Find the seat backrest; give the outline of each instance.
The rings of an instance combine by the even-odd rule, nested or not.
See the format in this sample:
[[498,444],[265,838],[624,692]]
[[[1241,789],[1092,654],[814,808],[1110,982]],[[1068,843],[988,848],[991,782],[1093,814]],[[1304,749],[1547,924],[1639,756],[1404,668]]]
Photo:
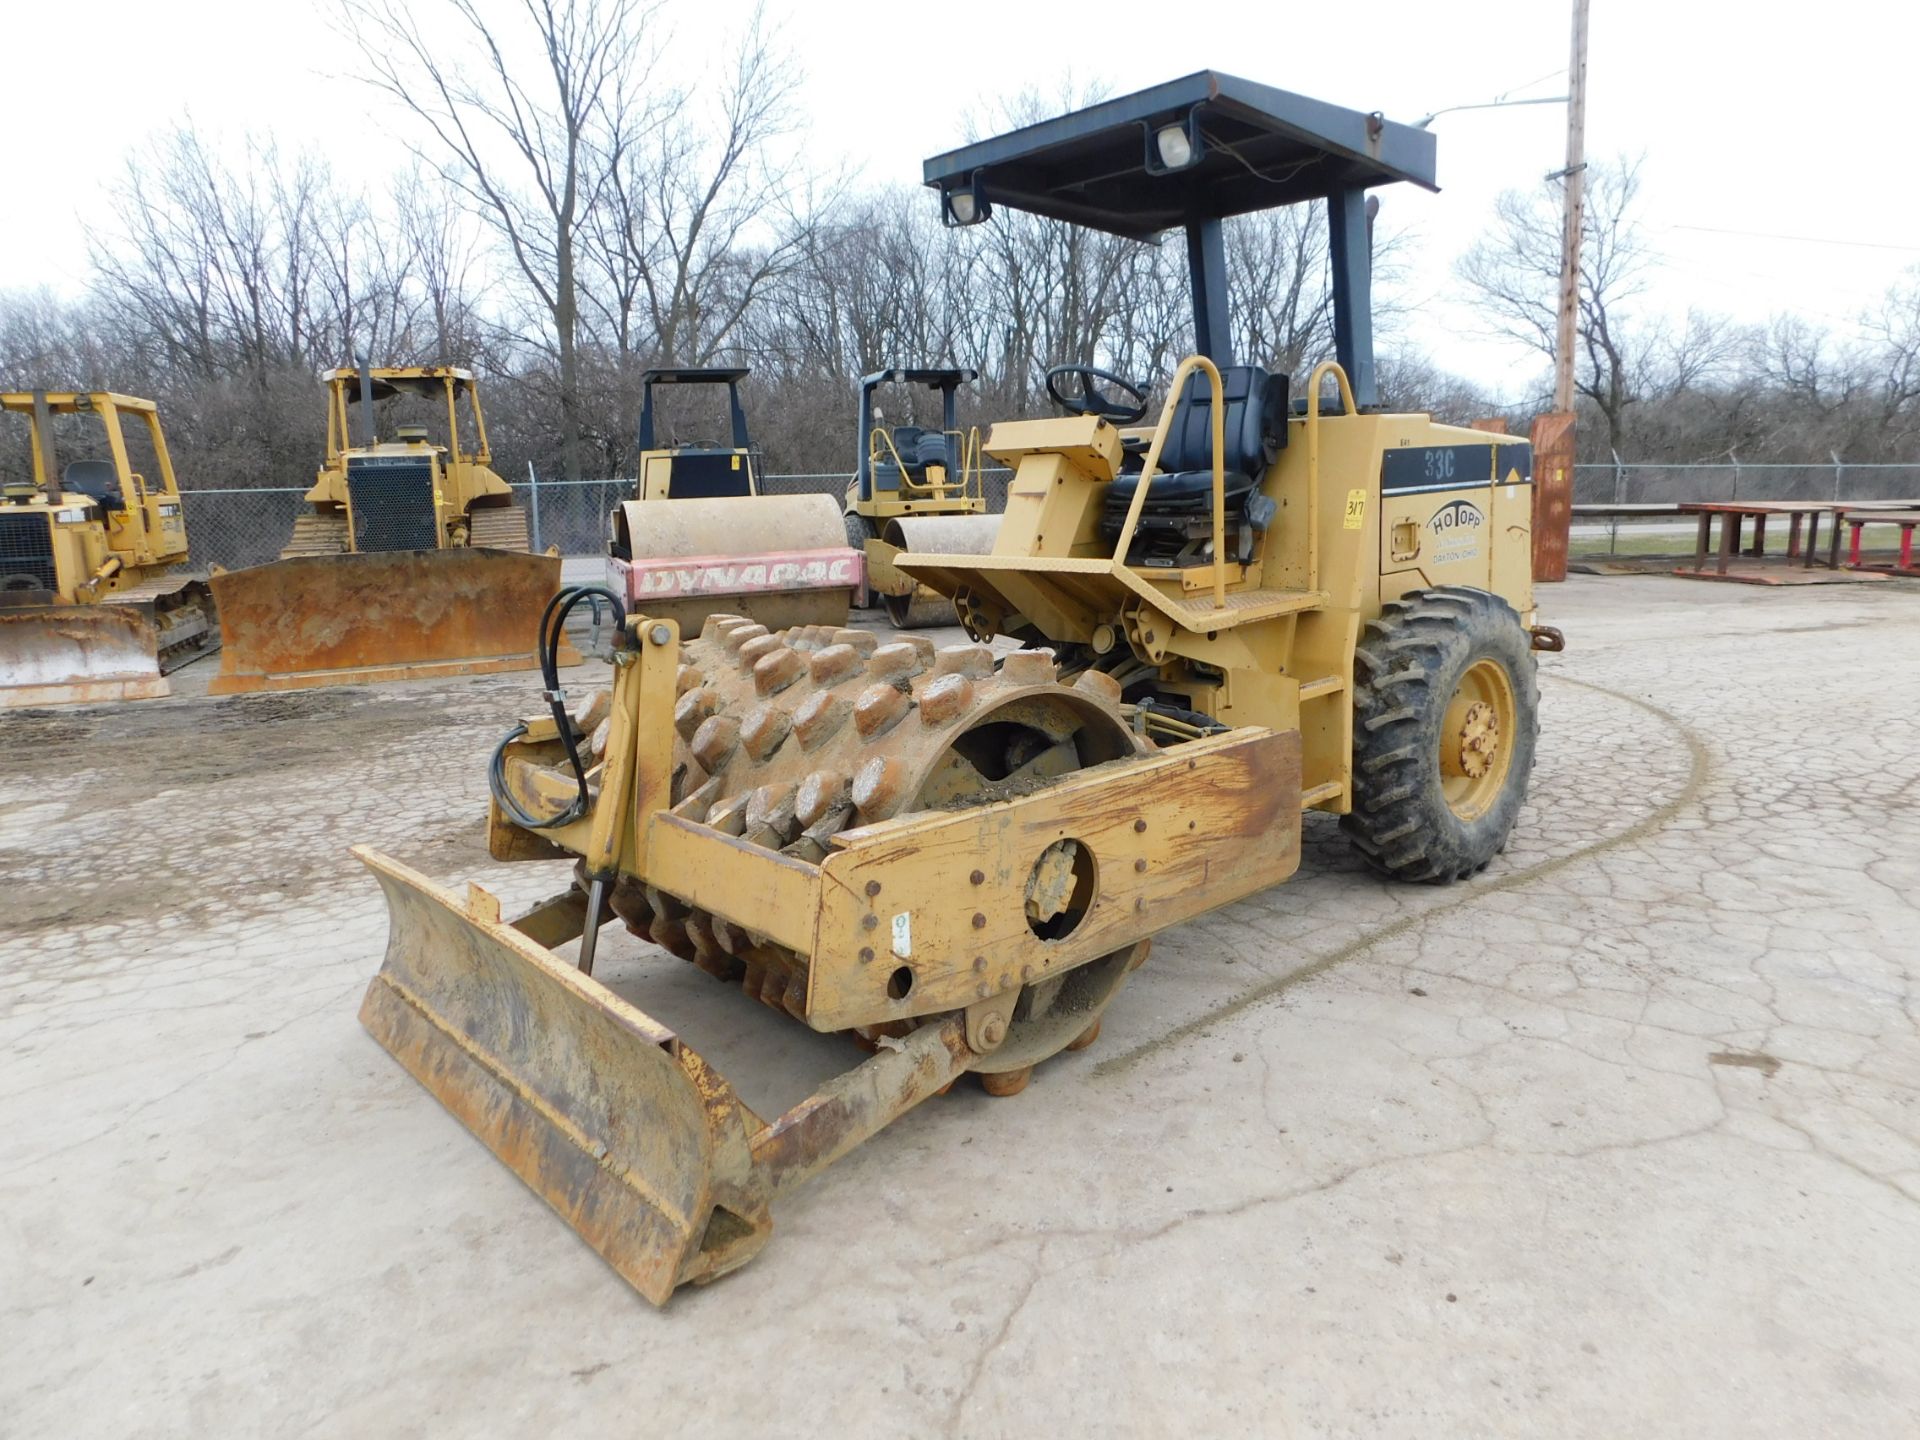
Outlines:
[[[1226,471],[1258,477],[1275,461],[1286,442],[1288,377],[1284,374],[1271,375],[1259,366],[1228,366],[1221,369],[1222,391],[1225,401],[1223,465]],[[1211,417],[1211,388],[1204,373],[1192,374],[1176,407],[1159,465],[1164,472],[1210,469],[1212,462]]]
[[62,487],[67,490],[87,495],[100,503],[104,509],[111,511],[123,508],[124,502],[115,465],[111,461],[92,459],[72,461],[65,465],[62,476]]
[[940,432],[913,425],[901,425],[893,428],[892,437],[895,449],[901,461],[917,481],[924,477],[920,474],[928,463],[944,463],[944,437]]
[[944,432],[936,430],[923,430],[916,443],[914,453],[907,457],[910,463],[923,468],[930,465],[945,466],[948,462],[947,437]]
[[745,497],[752,494],[751,473],[747,459],[737,452],[720,450],[691,451],[681,450],[672,456],[669,482],[669,496],[676,499]]

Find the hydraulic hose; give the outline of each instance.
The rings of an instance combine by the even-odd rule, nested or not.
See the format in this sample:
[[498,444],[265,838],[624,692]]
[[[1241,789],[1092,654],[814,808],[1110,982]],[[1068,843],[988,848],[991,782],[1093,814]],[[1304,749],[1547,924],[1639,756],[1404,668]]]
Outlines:
[[542,613],[537,634],[537,649],[544,696],[549,703],[556,730],[577,785],[577,796],[559,816],[543,820],[530,815],[514,800],[505,783],[504,764],[507,748],[527,734],[526,724],[518,724],[497,744],[489,761],[488,782],[493,800],[514,823],[528,829],[557,829],[583,817],[591,806],[585,767],[578,748],[581,739],[566,708],[566,697],[558,677],[558,652],[568,617],[582,601],[591,601],[595,623],[599,622],[603,602],[611,610],[616,633],[624,627],[625,613],[620,597],[601,584],[564,587],[551,598]]

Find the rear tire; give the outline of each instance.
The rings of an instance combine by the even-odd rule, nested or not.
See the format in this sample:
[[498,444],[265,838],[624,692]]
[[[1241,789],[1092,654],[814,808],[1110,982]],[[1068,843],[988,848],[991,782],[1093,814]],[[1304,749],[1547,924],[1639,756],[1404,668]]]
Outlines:
[[863,557],[862,583],[854,593],[852,602],[855,608],[865,609],[877,608],[880,598],[865,584],[864,559],[866,542],[877,537],[877,533],[869,519],[853,511],[845,511],[844,516],[845,534],[849,547],[861,553]]
[[1371,867],[1391,879],[1446,884],[1477,873],[1504,849],[1526,794],[1538,732],[1537,676],[1530,638],[1518,615],[1504,600],[1483,590],[1449,586],[1414,592],[1384,606],[1380,618],[1368,622],[1355,654],[1353,804],[1341,827]]

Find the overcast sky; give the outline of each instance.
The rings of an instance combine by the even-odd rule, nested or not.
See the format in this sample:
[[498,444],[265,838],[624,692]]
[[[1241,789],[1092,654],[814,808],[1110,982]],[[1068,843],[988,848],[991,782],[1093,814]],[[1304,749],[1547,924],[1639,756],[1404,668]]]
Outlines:
[[[1842,331],[1920,256],[1920,192],[1904,166],[1915,140],[1914,67],[1920,52],[1920,3],[1831,0],[1822,5],[1706,0],[1592,0],[1588,150],[1594,157],[1645,152],[1645,227],[1662,260],[1649,304],[1678,314],[1691,305],[1753,321],[1787,310]],[[1117,94],[1208,67],[1401,120],[1503,94],[1562,94],[1570,28],[1566,0],[1377,0],[1353,6],[1244,0],[1219,6],[974,0],[960,6],[787,3],[784,42],[804,76],[797,100],[809,119],[806,141],[826,164],[855,162],[868,180],[918,182],[923,158],[953,147],[993,93],[1091,83]],[[235,140],[252,130],[327,149],[338,172],[379,184],[401,162],[384,102],[351,79],[352,49],[329,28],[330,6],[261,5],[258,0],[94,0],[79,14],[59,5],[13,4],[1,29],[7,62],[0,84],[0,129],[15,150],[6,224],[0,227],[0,285],[76,289],[85,278],[85,232],[126,149],[190,111],[199,126]],[[1414,231],[1406,333],[1438,362],[1510,396],[1545,366],[1522,349],[1476,336],[1474,313],[1450,271],[1506,188],[1532,186],[1562,162],[1564,109],[1548,105],[1453,114],[1438,119],[1440,193],[1383,190],[1383,222]],[[678,65],[697,68],[748,11],[740,0],[678,0],[671,8]]]

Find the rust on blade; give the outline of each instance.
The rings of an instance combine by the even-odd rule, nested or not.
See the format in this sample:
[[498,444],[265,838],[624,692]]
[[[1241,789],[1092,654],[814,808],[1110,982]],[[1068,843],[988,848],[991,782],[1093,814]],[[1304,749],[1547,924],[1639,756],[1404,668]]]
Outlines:
[[[297,557],[214,576],[211,582],[224,634],[220,672],[208,689],[213,694],[308,688],[324,685],[535,668],[536,636],[542,610],[560,586],[560,558],[464,547],[444,550]],[[579,663],[577,653],[563,646],[561,664]]]
[[978,1058],[967,1044],[963,1019],[956,1017],[915,1030],[902,1045],[879,1050],[872,1059],[836,1078],[753,1137],[752,1150],[756,1163],[766,1168],[772,1193],[778,1197],[828,1167],[909,1109],[945,1089]]
[[360,1019],[369,1032],[467,1128],[573,1227],[619,1274],[655,1304],[663,1304],[678,1285],[711,1280],[752,1258],[770,1233],[765,1177],[753,1164],[748,1138],[761,1124],[706,1061],[663,1026],[468,899],[365,847],[355,848],[382,885],[391,918],[387,955],[363,1002]]
[[118,605],[0,608],[0,709],[165,697],[171,691],[158,666],[156,628],[137,611]]

